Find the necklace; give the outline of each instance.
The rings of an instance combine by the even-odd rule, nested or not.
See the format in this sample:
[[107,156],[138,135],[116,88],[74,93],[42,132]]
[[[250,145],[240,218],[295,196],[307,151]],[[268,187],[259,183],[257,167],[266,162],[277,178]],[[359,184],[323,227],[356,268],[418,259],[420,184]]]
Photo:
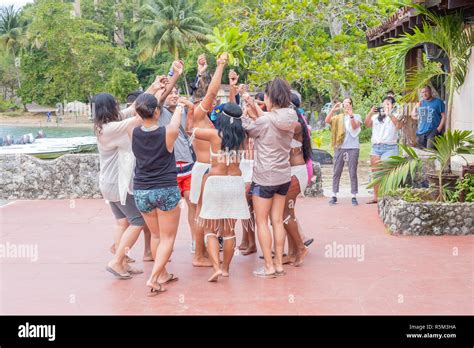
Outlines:
[[158,127],[158,125],[152,125],[151,127],[147,127],[144,125],[142,125],[142,130],[146,132],[150,132],[157,129]]

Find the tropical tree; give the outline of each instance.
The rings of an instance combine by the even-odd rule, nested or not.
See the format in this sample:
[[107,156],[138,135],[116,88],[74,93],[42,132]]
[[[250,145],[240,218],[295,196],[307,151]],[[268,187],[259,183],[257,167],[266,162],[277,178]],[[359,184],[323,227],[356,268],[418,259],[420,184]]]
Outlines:
[[140,49],[139,60],[143,61],[155,56],[159,51],[168,50],[177,60],[188,44],[196,42],[204,44],[207,40],[205,35],[210,32],[206,23],[197,11],[195,3],[190,1],[182,0],[149,0],[141,7],[140,14],[140,18],[135,28],[139,35],[138,44]]
[[25,40],[25,36],[26,22],[21,19],[21,14],[20,10],[15,10],[12,4],[11,6],[0,8],[0,46],[4,47],[8,53],[12,55],[15,63],[15,68],[18,87],[21,86],[19,70],[16,60],[20,49]]
[[385,56],[390,65],[394,64],[394,74],[400,78],[405,79],[405,57],[411,49],[426,43],[434,44],[443,50],[449,62],[448,69],[443,70],[440,63],[434,62],[426,62],[425,67],[415,71],[408,71],[408,76],[405,82],[407,91],[405,100],[414,100],[419,89],[428,84],[434,78],[444,76],[448,94],[448,109],[446,127],[450,130],[451,124],[454,92],[460,88],[464,82],[468,69],[471,50],[474,45],[474,29],[465,25],[462,16],[458,13],[443,16],[435,13],[419,5],[412,5],[417,11],[425,16],[422,26],[418,28],[414,28],[413,33],[407,33],[399,37],[390,40],[391,45],[387,45],[385,49]]

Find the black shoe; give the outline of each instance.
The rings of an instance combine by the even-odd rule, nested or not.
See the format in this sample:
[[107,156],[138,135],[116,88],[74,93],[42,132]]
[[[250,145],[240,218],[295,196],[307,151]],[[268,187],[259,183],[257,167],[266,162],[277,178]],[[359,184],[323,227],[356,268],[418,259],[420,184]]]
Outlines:
[[218,237],[219,249],[219,251],[222,251],[223,249],[223,237]]
[[331,205],[335,205],[337,202],[337,198],[333,196],[330,200],[329,203]]
[[313,243],[314,239],[315,238],[312,238],[304,242],[304,244],[307,248],[308,247]]
[[353,206],[358,206],[358,202],[356,198],[354,196],[351,201]]

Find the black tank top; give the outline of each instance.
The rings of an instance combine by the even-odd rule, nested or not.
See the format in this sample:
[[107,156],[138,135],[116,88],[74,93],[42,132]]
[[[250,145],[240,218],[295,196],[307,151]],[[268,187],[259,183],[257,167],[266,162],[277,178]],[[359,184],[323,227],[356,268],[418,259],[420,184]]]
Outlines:
[[143,131],[141,127],[137,127],[133,130],[132,141],[132,150],[136,159],[136,163],[134,181],[134,189],[144,190],[177,186],[177,171],[174,151],[170,153],[167,149],[166,144],[166,127],[160,127],[151,131]]

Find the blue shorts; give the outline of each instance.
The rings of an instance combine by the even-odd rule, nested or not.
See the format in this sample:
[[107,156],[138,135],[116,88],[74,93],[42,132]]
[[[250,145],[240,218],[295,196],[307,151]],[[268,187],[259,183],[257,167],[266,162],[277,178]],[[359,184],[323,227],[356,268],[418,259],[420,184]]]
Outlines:
[[250,194],[253,195],[259,196],[259,197],[268,199],[272,198],[276,194],[284,196],[288,193],[289,188],[291,184],[291,181],[288,182],[280,185],[270,186],[268,186],[260,185],[254,182],[251,183],[250,190]]
[[169,187],[146,190],[134,190],[134,197],[136,205],[139,211],[143,213],[149,213],[156,208],[162,211],[168,211],[174,209],[178,204],[181,198],[180,190],[179,190],[178,186],[173,186]]
[[375,156],[379,156],[382,160],[388,159],[391,156],[397,156],[399,153],[398,144],[373,144],[372,146],[371,155]]

